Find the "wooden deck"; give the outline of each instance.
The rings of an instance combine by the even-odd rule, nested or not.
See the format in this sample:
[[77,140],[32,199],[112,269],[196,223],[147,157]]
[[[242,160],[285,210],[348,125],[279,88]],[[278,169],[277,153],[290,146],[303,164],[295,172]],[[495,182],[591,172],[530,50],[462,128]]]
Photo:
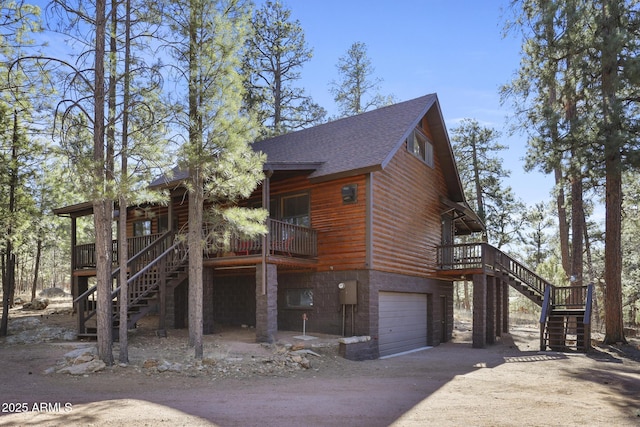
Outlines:
[[[206,227],[203,231],[203,235],[208,243],[203,250],[204,262],[205,266],[221,267],[248,266],[262,263],[262,247],[266,241],[266,262],[286,266],[308,267],[316,264],[317,248],[317,233],[314,229],[271,219],[267,223],[269,232],[266,236],[253,239],[229,238],[225,242],[216,244],[212,242],[210,229]],[[96,262],[95,243],[78,245],[73,248],[73,275],[78,276],[90,276],[95,275]],[[129,258],[133,257],[162,237],[162,234],[152,234],[143,236],[128,238]],[[117,266],[118,255],[118,241],[114,240],[112,245],[114,267]]]

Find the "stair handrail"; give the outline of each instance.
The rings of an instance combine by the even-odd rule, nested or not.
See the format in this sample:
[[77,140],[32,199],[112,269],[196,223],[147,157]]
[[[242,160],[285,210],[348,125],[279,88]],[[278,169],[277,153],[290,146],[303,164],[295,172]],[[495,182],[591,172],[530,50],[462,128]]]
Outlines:
[[[88,311],[86,305],[91,295],[97,292],[97,285],[95,285],[73,300],[73,304],[77,311],[78,315],[78,322],[79,332],[84,328],[86,321],[95,315],[97,311],[96,307]],[[154,246],[158,245],[166,238],[170,236],[173,238],[174,231],[170,230],[148,245],[128,260],[127,264],[128,268],[136,262],[145,253],[151,250]],[[119,276],[120,268],[119,266],[113,270],[111,276],[111,282]],[[112,289],[111,298],[111,302],[116,297],[120,290],[116,293],[116,289]]]
[[[127,280],[127,284],[133,283],[139,278],[145,274],[170,255],[174,253],[183,242],[176,241],[172,246],[167,249],[161,254],[152,261],[147,264],[140,270],[133,275]],[[180,262],[175,266],[177,266],[185,262],[188,255],[188,249],[182,252],[182,257],[180,258]],[[130,304],[138,302],[146,296],[146,294],[140,294],[134,299],[128,302]],[[120,292],[121,286],[118,286],[112,293],[112,299],[116,297]]]
[[551,309],[552,302],[551,301],[551,295],[552,285],[545,288],[544,295],[541,309],[540,322],[540,351],[546,351],[546,344],[544,339],[544,335],[545,329],[549,316]]
[[[548,288],[555,286],[527,267],[507,254],[495,248],[494,249],[499,256],[496,256],[496,262],[501,268],[505,269],[507,273],[519,279],[530,288],[541,296],[545,295]],[[506,258],[507,262],[503,262],[503,258]]]
[[593,294],[593,283],[589,283],[587,287],[587,292],[585,304],[585,310],[583,323],[586,325],[590,325],[591,319],[592,304]]
[[[129,259],[127,263],[127,267],[128,266],[139,259],[142,255],[142,254],[147,252],[154,246],[158,244],[162,240],[169,235],[174,233],[170,230],[162,235]],[[81,300],[86,298],[97,290],[97,285],[94,285],[82,294],[75,299],[74,298],[73,304],[75,304]],[[115,278],[119,274],[120,266],[117,266],[112,272],[111,279]]]

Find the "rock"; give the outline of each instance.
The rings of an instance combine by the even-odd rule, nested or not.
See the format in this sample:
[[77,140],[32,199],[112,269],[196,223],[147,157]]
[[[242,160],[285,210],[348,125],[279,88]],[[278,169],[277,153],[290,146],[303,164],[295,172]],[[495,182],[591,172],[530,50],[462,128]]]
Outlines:
[[23,310],[45,310],[49,303],[49,300],[45,298],[41,298],[39,297],[30,302],[23,304]]
[[217,364],[217,362],[215,359],[211,358],[203,358],[201,362],[203,366],[213,366]]
[[303,350],[292,351],[293,354],[304,355],[312,355],[316,357],[321,357],[321,355],[311,350],[305,349],[301,349]]
[[24,300],[22,298],[18,297],[17,296],[14,300],[14,304],[16,305],[20,305],[24,304]]
[[43,372],[44,375],[50,375],[56,372],[56,367],[52,367],[45,369]]
[[344,344],[353,344],[363,342],[367,342],[371,340],[371,336],[351,336],[353,337],[348,337],[340,338],[337,342]]
[[290,350],[293,351],[303,350],[306,347],[302,344],[295,344],[291,346]]
[[88,362],[89,362],[95,359],[95,356],[91,354],[86,353],[79,356],[75,359],[73,360],[71,364],[74,365],[82,364]]
[[64,290],[59,288],[53,287],[41,291],[39,295],[42,297],[48,298],[57,297],[64,297],[66,294]]
[[83,363],[75,365],[68,366],[61,369],[56,372],[62,374],[66,373],[72,375],[84,375],[101,371],[106,367],[105,363],[103,361],[94,359],[88,362]]
[[85,362],[92,360],[97,356],[97,347],[93,346],[88,347],[84,347],[78,348],[67,353],[63,357],[67,363],[72,363],[82,357],[86,358]]
[[309,369],[311,366],[310,361],[305,357],[304,356],[299,364],[301,367],[305,369]]
[[22,317],[24,318],[19,318],[11,321],[10,328],[12,330],[28,330],[37,328],[41,326],[40,320],[34,317]]
[[183,366],[179,363],[172,363],[165,360],[160,364],[156,368],[158,372],[164,372],[168,371],[173,372],[182,372],[183,368]]
[[158,367],[159,363],[160,362],[156,359],[148,359],[143,362],[143,368],[151,368]]

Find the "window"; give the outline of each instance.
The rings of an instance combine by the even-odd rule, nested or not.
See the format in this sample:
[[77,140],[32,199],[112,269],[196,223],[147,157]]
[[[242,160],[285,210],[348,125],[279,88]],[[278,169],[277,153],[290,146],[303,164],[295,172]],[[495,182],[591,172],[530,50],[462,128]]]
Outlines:
[[313,307],[313,289],[287,289],[285,294],[286,300],[286,308],[308,308]]
[[135,221],[133,224],[133,236],[135,237],[139,236],[150,235],[151,233],[151,220],[146,219],[148,220],[143,220]]
[[163,233],[169,230],[168,217],[168,215],[160,215],[158,218],[158,231],[159,233]]
[[[297,225],[310,227],[310,198],[309,193],[297,193],[299,194],[278,195],[271,197],[269,205],[269,214],[270,218]],[[249,204],[250,208],[262,208],[262,201],[255,201]]]
[[305,194],[300,194],[282,197],[281,202],[281,217],[282,221],[293,224],[307,227],[310,225],[309,204],[309,196],[306,192]]
[[420,130],[416,128],[411,134],[407,140],[407,150],[412,153],[423,161],[428,165],[433,168],[434,167],[434,163],[433,146],[431,142]]

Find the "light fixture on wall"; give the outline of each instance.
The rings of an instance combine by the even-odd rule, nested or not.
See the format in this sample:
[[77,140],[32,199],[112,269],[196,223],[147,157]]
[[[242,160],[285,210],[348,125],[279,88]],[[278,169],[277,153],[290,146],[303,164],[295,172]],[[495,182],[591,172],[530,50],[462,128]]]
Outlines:
[[349,184],[343,186],[341,191],[343,204],[354,203],[357,201],[357,184]]

